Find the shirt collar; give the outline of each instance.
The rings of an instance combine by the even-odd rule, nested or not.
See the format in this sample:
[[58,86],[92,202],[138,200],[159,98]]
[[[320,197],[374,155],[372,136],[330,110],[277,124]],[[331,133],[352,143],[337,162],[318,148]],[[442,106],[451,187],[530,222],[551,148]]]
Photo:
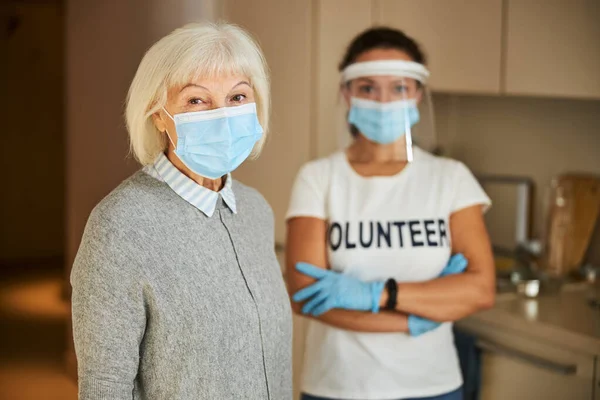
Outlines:
[[213,215],[220,196],[233,213],[237,213],[235,196],[232,187],[232,181],[231,174],[227,174],[225,185],[218,193],[198,184],[177,169],[162,152],[157,158],[153,165],[146,166],[145,171],[157,179],[164,182],[183,199],[209,217]]

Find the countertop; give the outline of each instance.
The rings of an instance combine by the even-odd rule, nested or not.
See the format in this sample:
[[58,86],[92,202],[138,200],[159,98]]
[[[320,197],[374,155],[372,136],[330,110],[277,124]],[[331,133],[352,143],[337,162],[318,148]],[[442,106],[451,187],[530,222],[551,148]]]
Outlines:
[[595,308],[589,305],[589,286],[585,284],[572,284],[564,286],[560,293],[543,295],[530,300],[515,293],[506,293],[497,295],[496,304],[492,309],[477,314],[456,323],[458,327],[476,334],[479,327],[483,324],[499,329],[504,329],[524,336],[570,348],[575,351],[600,356],[600,308]]

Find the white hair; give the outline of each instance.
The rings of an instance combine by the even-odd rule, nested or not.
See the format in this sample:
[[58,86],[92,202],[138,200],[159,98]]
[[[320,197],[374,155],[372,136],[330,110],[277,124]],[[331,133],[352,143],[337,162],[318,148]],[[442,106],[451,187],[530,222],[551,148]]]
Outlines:
[[267,137],[270,111],[270,94],[268,70],[265,59],[258,45],[247,32],[237,26],[225,23],[197,23],[183,26],[156,42],[145,54],[138,68],[128,93],[125,116],[130,139],[131,150],[137,160],[144,166],[153,163],[158,155],[167,148],[167,141],[164,134],[158,131],[151,116],[166,105],[167,93],[170,88],[184,85],[197,77],[214,77],[230,74],[242,74],[248,77],[255,94],[258,118],[265,133],[254,147],[251,157],[258,157]]

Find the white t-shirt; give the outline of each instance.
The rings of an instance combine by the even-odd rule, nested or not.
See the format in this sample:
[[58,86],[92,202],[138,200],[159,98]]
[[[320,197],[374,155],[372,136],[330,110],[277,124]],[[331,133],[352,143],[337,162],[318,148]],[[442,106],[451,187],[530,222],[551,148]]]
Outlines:
[[[334,270],[353,275],[365,281],[395,279],[400,282],[424,281],[438,277],[451,255],[449,217],[455,211],[478,204],[488,206],[492,203],[469,170],[460,162],[435,156],[415,148],[414,161],[398,174],[388,177],[362,177],[350,166],[344,151],[305,164],[296,178],[287,217],[315,217],[328,221],[328,254],[330,267]],[[335,328],[315,320],[310,320],[307,335],[302,390],[313,395],[333,398],[378,400],[433,396],[453,391],[462,384],[457,354],[453,343],[452,324],[446,323],[434,330],[415,338],[403,333],[360,333]]]

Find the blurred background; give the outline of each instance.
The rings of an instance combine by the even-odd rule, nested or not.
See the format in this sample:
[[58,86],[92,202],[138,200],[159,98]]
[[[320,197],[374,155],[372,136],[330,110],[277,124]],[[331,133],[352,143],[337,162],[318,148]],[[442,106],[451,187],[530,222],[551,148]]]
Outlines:
[[[139,167],[128,154],[127,136],[122,115],[127,90],[145,50],[163,35],[187,22],[222,19],[244,26],[259,40],[272,72],[273,117],[271,138],[260,160],[243,165],[234,176],[262,192],[274,209],[279,256],[284,258],[284,216],[294,178],[301,164],[339,149],[338,63],[347,44],[358,33],[372,25],[386,25],[403,30],[418,41],[428,55],[440,153],[464,161],[479,178],[496,205],[486,218],[497,255],[498,273],[517,286],[544,259],[550,276],[575,282],[567,292],[529,298],[510,293],[491,312],[463,323],[478,338],[483,352],[483,399],[600,399],[600,311],[590,297],[600,259],[600,233],[595,224],[600,207],[598,179],[600,172],[600,0],[54,0],[4,0],[0,6],[0,112],[4,135],[0,156],[4,184],[0,198],[0,399],[76,399],[76,368],[69,323],[69,273],[88,215],[96,203]],[[303,322],[295,320],[295,371],[302,361]],[[587,281],[580,297],[578,283]]]

